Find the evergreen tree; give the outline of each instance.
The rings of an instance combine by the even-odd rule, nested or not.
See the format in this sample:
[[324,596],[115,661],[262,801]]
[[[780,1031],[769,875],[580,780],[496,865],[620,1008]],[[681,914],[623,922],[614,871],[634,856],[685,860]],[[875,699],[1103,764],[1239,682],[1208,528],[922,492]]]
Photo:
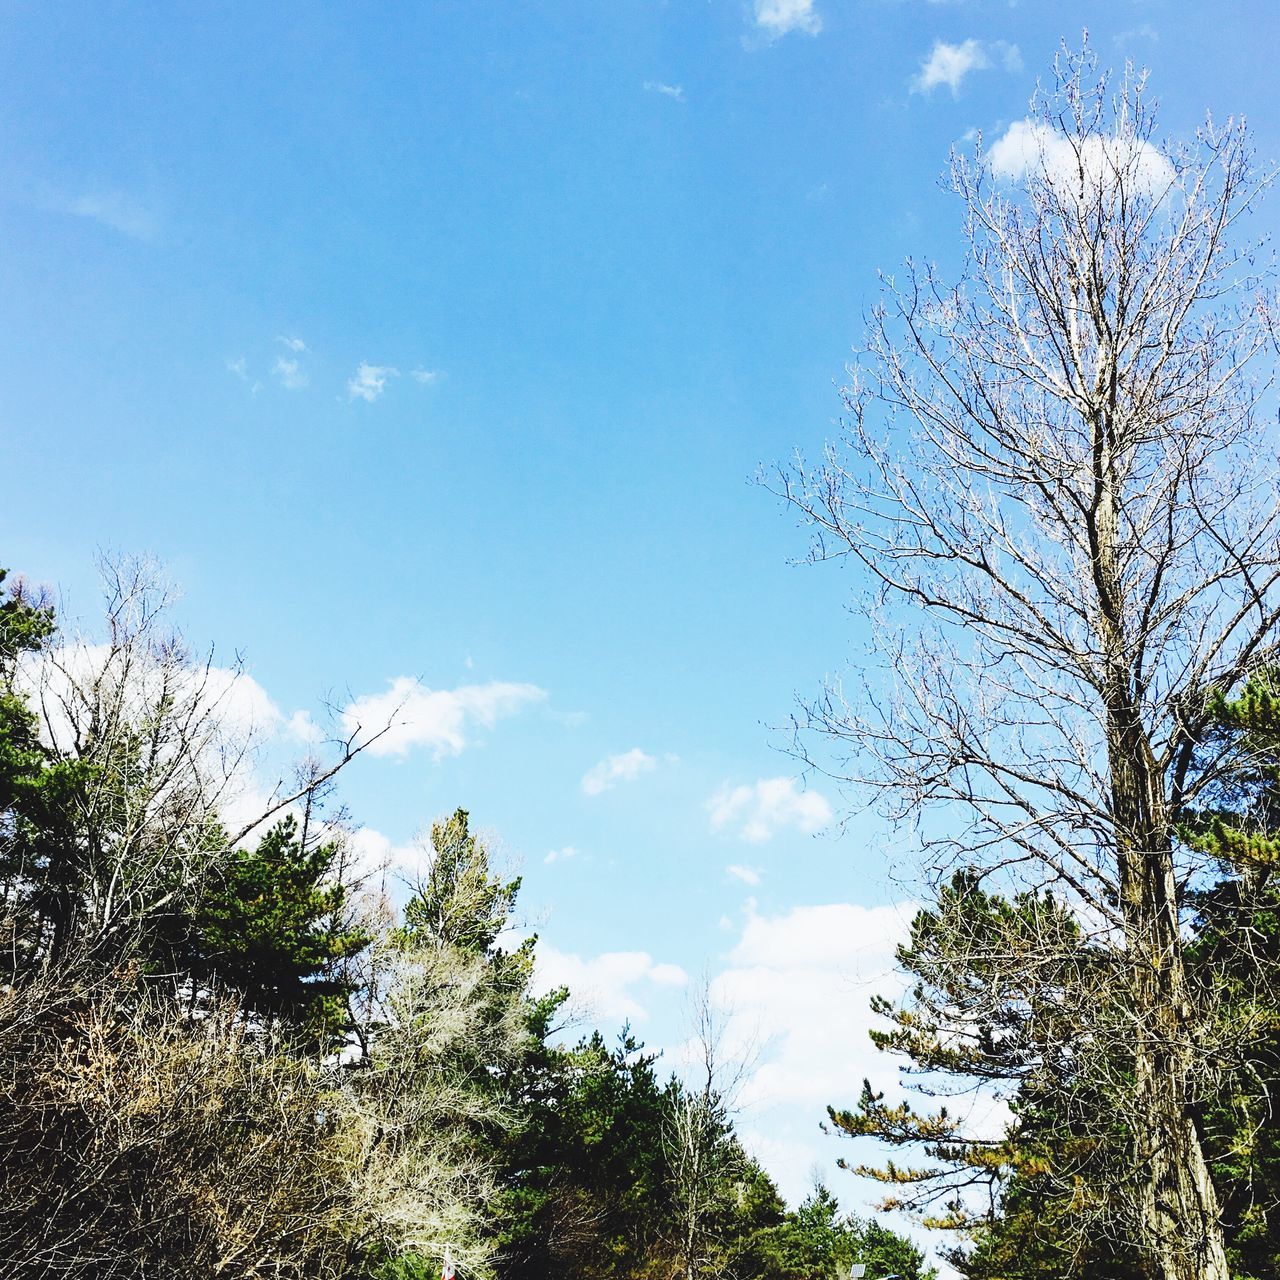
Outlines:
[[520,877],[506,882],[490,871],[488,849],[469,829],[469,814],[460,808],[447,819],[431,827],[431,859],[426,876],[419,883],[404,910],[401,937],[407,942],[443,947],[456,947],[470,954],[498,956],[497,940],[509,924],[521,883]]
[[609,1278],[636,1275],[661,1244],[669,1215],[661,1139],[665,1097],[654,1071],[655,1055],[647,1054],[626,1027],[612,1050],[598,1031],[568,1050],[550,1044],[550,1020],[566,993],[555,992],[535,1009],[533,1047],[521,1065],[517,1089],[519,1122],[511,1134],[501,1205],[503,1278],[533,1280],[548,1275]]
[[1252,672],[1234,692],[1213,687],[1205,697],[1209,724],[1187,772],[1208,774],[1209,782],[1195,804],[1182,809],[1179,833],[1185,843],[1207,859],[1201,882],[1188,892],[1194,930],[1187,961],[1201,1003],[1219,1010],[1220,1021],[1231,1028],[1231,1053],[1224,1058],[1219,1086],[1201,1109],[1199,1121],[1205,1135],[1221,1203],[1233,1273],[1246,1278],[1272,1276],[1280,1269],[1280,884],[1275,877],[1280,858],[1280,670],[1267,665]]
[[252,850],[235,850],[217,879],[206,889],[189,920],[174,922],[184,933],[171,957],[176,968],[190,980],[194,994],[213,985],[239,992],[248,1011],[291,1026],[307,1040],[322,1046],[334,1043],[350,1019],[347,1004],[354,982],[339,971],[343,963],[362,951],[371,941],[369,934],[342,919],[349,888],[336,876],[340,844],[330,841],[308,843],[292,815],[273,826]]
[[0,568],[0,936],[16,975],[30,971],[52,943],[50,923],[67,913],[66,901],[73,888],[66,873],[65,851],[75,844],[78,798],[94,774],[93,767],[82,761],[61,759],[41,740],[38,722],[18,681],[22,659],[38,653],[55,633],[54,611],[45,598],[32,596],[20,580],[5,589],[7,572]]

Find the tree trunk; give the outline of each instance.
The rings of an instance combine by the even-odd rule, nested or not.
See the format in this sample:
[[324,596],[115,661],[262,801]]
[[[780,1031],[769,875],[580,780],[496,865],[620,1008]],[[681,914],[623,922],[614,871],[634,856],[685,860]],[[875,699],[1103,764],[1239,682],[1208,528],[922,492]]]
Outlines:
[[1191,1107],[1190,1078],[1193,1068],[1192,1011],[1183,958],[1173,854],[1173,825],[1166,794],[1166,782],[1142,719],[1131,641],[1126,631],[1125,587],[1119,571],[1116,407],[1114,402],[1094,420],[1094,501],[1091,533],[1094,581],[1105,664],[1103,686],[1113,824],[1134,1026],[1133,1152],[1139,1191],[1136,1205],[1140,1237],[1160,1280],[1230,1280],[1218,1202]]
[[1166,850],[1153,855],[1130,854],[1134,900],[1142,909],[1130,936],[1135,1022],[1134,1160],[1141,1187],[1139,1208],[1141,1234],[1160,1280],[1230,1280],[1219,1208],[1198,1130],[1192,1117],[1188,1085],[1192,1059],[1188,1030],[1188,1002],[1175,912],[1163,908],[1160,901],[1173,883],[1171,854]]

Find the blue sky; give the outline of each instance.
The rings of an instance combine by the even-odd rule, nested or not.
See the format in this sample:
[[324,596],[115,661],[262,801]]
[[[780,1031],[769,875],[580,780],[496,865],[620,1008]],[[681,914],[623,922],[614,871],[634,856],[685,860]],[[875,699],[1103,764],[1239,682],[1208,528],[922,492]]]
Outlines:
[[629,1016],[654,1045],[677,1044],[683,975],[711,974],[771,1037],[747,1125],[793,1198],[818,1160],[852,1206],[866,1201],[815,1129],[825,1101],[852,1100],[864,1071],[894,1075],[865,1048],[865,1000],[909,910],[891,866],[910,867],[910,840],[849,809],[850,800],[819,778],[805,792],[781,731],[796,701],[866,651],[851,572],[795,567],[806,537],[752,478],[761,464],[820,446],[840,408],[835,390],[877,279],[909,253],[956,262],[958,210],[937,184],[950,146],[1017,121],[1060,39],[1089,34],[1103,61],[1148,64],[1168,133],[1187,134],[1205,113],[1248,115],[1263,159],[1280,155],[1273,58],[1280,18],[1271,3],[702,0],[472,4],[4,4],[0,10],[0,435],[5,446],[0,561],[62,590],[73,614],[93,615],[97,549],[155,553],[183,588],[180,624],[229,663],[238,651],[283,721],[328,699],[373,710],[397,680],[417,714],[390,751],[352,767],[342,793],[369,842],[397,853],[429,819],[462,804],[524,867],[526,917],[544,938],[550,970],[590,991],[605,1026]]

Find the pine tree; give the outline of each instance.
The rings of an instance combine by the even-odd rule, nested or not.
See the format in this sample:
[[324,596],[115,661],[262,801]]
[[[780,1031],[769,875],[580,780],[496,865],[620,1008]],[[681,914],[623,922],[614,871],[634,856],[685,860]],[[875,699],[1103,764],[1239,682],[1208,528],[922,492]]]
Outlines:
[[193,999],[202,990],[222,988],[239,994],[250,1014],[282,1023],[310,1042],[323,1046],[337,1042],[349,1019],[347,1004],[354,982],[340,972],[343,965],[371,943],[370,934],[342,919],[349,889],[336,875],[341,845],[333,841],[308,842],[291,814],[272,827],[252,850],[234,850],[220,874],[201,897],[191,917],[173,922],[183,935],[172,953],[172,964],[191,982]]

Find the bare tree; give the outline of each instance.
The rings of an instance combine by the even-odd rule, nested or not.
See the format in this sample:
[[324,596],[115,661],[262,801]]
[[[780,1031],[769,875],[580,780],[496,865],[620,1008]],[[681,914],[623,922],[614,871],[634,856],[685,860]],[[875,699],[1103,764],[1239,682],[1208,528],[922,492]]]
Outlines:
[[483,956],[469,955],[457,947],[391,944],[383,947],[383,989],[370,1013],[377,1029],[359,1069],[345,1074],[343,1120],[351,1134],[353,1155],[347,1173],[353,1201],[369,1221],[379,1224],[389,1252],[439,1258],[447,1245],[467,1276],[492,1276],[495,1246],[489,1222],[497,1192],[495,1158],[481,1135],[513,1122],[507,1106],[493,1086],[493,1076],[511,1068],[526,1045],[528,1031],[519,1005],[494,993],[495,973]]
[[338,742],[327,761],[309,760],[292,785],[279,784],[236,824],[228,816],[252,786],[262,732],[274,727],[257,719],[253,687],[236,664],[228,669],[194,653],[168,622],[170,595],[154,564],[128,559],[102,563],[106,597],[105,634],[100,640],[60,635],[25,660],[18,686],[35,710],[48,760],[73,767],[61,801],[57,835],[46,836],[30,904],[33,919],[24,942],[33,957],[56,965],[73,951],[114,961],[130,956],[145,922],[189,906],[240,840],[289,807],[301,804],[308,819],[314,796],[387,727],[359,728]]
[[[933,268],[909,264],[901,281],[888,280],[846,389],[847,434],[818,467],[784,470],[778,487],[816,529],[815,558],[852,556],[875,580],[896,685],[887,699],[868,693],[857,707],[831,686],[808,722],[844,752],[835,773],[873,782],[899,818],[941,805],[950,831],[923,839],[935,872],[972,865],[1007,887],[1048,888],[1067,902],[1114,969],[1105,1002],[1081,1002],[1081,1064],[1128,1063],[1099,1092],[1130,1132],[1132,1171],[1116,1177],[1093,1225],[1135,1241],[1163,1280],[1227,1280],[1220,1212],[1192,1109],[1233,1050],[1231,1033],[1187,984],[1179,923],[1184,890],[1203,867],[1176,839],[1177,816],[1213,781],[1216,765],[1203,757],[1206,690],[1230,690],[1274,650],[1280,610],[1280,521],[1273,451],[1258,410],[1271,379],[1251,370],[1272,339],[1249,247],[1236,247],[1239,222],[1261,190],[1242,122],[1207,123],[1190,145],[1160,145],[1141,74],[1110,82],[1088,51],[1058,57],[1052,86],[995,148],[952,160],[951,183],[963,206],[966,257],[960,282],[947,285]],[[1027,960],[1009,948],[1006,973]]]
[[248,1034],[248,1024],[232,1002],[219,1003],[195,1025],[157,989],[139,990],[132,980],[103,977],[75,984],[64,974],[40,974],[21,988],[0,988],[0,1035],[6,1066],[0,1092],[0,1261],[5,1276],[105,1280],[142,1275],[303,1276],[332,1280],[351,1274],[383,1227],[349,1191],[346,1177],[353,1133],[335,1074],[288,1054],[272,1037]]
[[672,1087],[663,1135],[675,1229],[675,1251],[686,1280],[727,1274],[719,1228],[724,1218],[725,1194],[746,1161],[732,1127],[742,1089],[755,1062],[754,1048],[732,1056],[727,1050],[726,1035],[730,1014],[714,1002],[709,981],[704,979],[692,996],[690,1008],[692,1061],[686,1081]]

